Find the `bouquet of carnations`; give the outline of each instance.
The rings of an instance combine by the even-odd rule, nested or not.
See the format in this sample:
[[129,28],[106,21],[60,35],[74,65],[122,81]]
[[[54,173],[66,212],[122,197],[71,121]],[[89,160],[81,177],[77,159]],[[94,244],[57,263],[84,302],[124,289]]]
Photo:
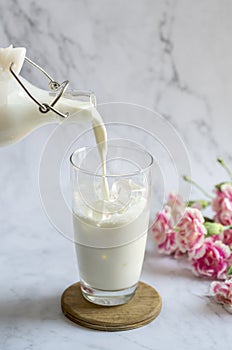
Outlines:
[[[189,261],[191,265],[193,273],[198,276],[216,280],[211,283],[210,288],[210,292],[216,301],[224,305],[229,312],[232,312],[232,173],[221,158],[218,158],[218,162],[225,168],[230,177],[230,181],[220,183],[215,186],[214,191],[214,195],[209,195],[196,183],[187,176],[183,176],[184,180],[190,182],[201,190],[210,200],[200,200],[184,202],[180,195],[171,193],[168,197],[168,199],[162,210],[157,214],[152,229],[153,238],[157,245],[158,252],[164,254],[173,256],[175,258],[186,257]],[[214,217],[210,218],[203,215],[204,209],[211,205]]]

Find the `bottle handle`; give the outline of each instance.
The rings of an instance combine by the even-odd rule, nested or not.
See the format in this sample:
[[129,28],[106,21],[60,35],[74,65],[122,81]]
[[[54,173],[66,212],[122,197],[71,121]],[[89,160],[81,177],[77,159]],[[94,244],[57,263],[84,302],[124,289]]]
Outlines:
[[[35,98],[26,87],[16,73],[14,72],[13,67],[14,63],[12,62],[9,68],[10,72],[24,90],[27,94],[39,107],[39,111],[42,113],[46,113],[51,110],[52,111],[62,117],[65,118],[69,116],[68,112],[66,113],[62,113],[55,108],[54,107],[55,105],[59,100],[65,92],[69,84],[69,81],[67,80],[61,83],[61,84],[56,81],[42,68],[34,62],[26,57],[25,56],[25,61],[32,65],[37,69],[43,73],[49,80],[49,84],[48,85],[50,90],[54,92],[55,91],[59,93],[54,97],[54,98],[50,104],[50,105],[46,103],[42,103]],[[96,99],[94,94],[90,92],[81,92],[80,91],[79,96],[83,96],[88,97],[91,103],[95,106],[96,106]]]

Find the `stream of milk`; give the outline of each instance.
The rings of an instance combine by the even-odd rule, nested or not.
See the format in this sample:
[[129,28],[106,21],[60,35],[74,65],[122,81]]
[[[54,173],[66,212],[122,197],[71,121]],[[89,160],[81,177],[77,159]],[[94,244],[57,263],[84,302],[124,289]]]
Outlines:
[[106,166],[107,144],[107,135],[105,126],[101,116],[97,110],[96,108],[92,108],[91,112],[92,120],[92,124],[96,142],[101,162],[102,172],[102,198],[105,200],[109,200],[109,187],[108,182],[106,176]]

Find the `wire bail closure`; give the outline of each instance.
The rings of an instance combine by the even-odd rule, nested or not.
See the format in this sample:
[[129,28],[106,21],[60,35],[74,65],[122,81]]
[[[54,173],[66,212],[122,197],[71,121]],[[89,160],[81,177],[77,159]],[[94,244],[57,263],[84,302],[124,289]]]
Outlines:
[[[27,94],[39,107],[39,111],[44,114],[50,111],[50,110],[62,117],[65,118],[69,116],[69,113],[62,113],[55,108],[54,107],[61,97],[65,92],[69,84],[69,83],[68,79],[61,83],[59,83],[52,78],[46,71],[34,62],[28,58],[26,56],[24,60],[33,66],[41,72],[48,78],[49,82],[48,86],[51,92],[58,92],[57,94],[50,104],[44,103],[42,103],[39,101],[34,97],[16,74],[13,69],[14,62],[12,62],[9,68],[10,72]],[[93,104],[94,105],[96,105],[96,102],[94,94],[88,93],[86,93],[86,96],[89,96],[90,100]]]

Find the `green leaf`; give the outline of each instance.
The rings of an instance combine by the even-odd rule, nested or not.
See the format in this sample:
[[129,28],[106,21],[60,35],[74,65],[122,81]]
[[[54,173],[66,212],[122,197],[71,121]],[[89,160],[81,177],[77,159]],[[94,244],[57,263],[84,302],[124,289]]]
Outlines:
[[227,275],[232,275],[232,265],[228,268],[227,273]]

